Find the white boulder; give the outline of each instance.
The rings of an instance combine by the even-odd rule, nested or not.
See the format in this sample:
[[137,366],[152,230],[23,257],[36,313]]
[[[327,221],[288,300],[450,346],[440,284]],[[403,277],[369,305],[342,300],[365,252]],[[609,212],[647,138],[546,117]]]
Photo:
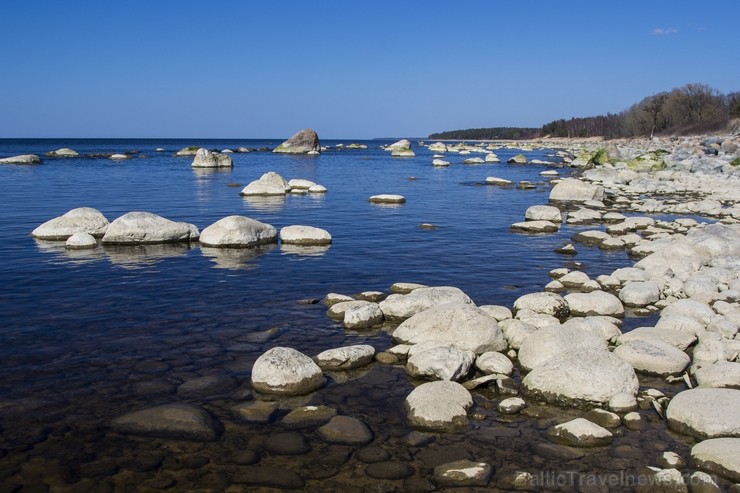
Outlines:
[[214,168],[233,167],[232,158],[227,154],[221,154],[210,151],[204,148],[201,148],[196,151],[195,157],[191,165],[194,168]]
[[129,212],[114,220],[108,227],[102,239],[102,244],[154,244],[184,242],[198,239],[200,233],[197,227],[191,224],[183,222],[175,222],[155,214],[147,212]]
[[66,240],[76,233],[81,232],[87,233],[95,237],[102,237],[108,229],[109,222],[101,212],[96,209],[88,207],[81,207],[69,211],[63,215],[48,221],[35,228],[31,233],[33,237],[44,240]]
[[423,384],[413,390],[407,397],[404,404],[409,422],[413,427],[433,431],[451,431],[463,429],[468,425],[467,411],[473,404],[472,395],[463,386],[455,382],[447,381],[436,381]]
[[271,394],[286,395],[300,395],[309,393],[321,387],[325,381],[321,368],[310,358],[304,354],[294,349],[286,347],[274,347],[260,356],[255,362],[252,369],[252,387],[259,392]]
[[217,247],[245,248],[258,246],[277,242],[277,231],[273,226],[244,216],[232,215],[234,216],[228,216],[217,221],[203,230],[200,237],[200,242],[202,246]]
[[666,410],[666,416],[669,427],[675,431],[699,438],[740,437],[740,394],[740,390],[712,388],[695,388],[678,393],[670,402]]
[[454,287],[443,286],[441,287],[426,287],[418,288],[407,294],[392,294],[380,303],[380,307],[387,319],[406,319],[417,313],[439,305],[450,303],[461,303],[473,305],[473,301],[462,291],[458,288]]
[[331,235],[326,230],[311,226],[297,225],[282,227],[279,234],[281,243],[310,246],[317,245],[326,245],[331,244],[332,240]]

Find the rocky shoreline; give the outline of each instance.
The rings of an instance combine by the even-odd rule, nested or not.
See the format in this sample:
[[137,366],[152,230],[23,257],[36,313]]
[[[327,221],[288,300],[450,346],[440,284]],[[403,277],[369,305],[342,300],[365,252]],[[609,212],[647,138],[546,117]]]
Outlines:
[[[536,141],[531,146],[559,147],[564,166],[581,169],[578,178],[553,178],[548,204],[533,205],[512,231],[548,235],[564,223],[594,225],[572,238],[574,243],[606,249],[627,249],[636,264],[593,279],[576,269],[553,269],[551,283],[516,300],[512,306],[478,305],[457,287],[396,283],[384,292],[364,292],[356,296],[326,294],[327,315],[352,331],[372,330],[383,323],[392,325],[393,346],[378,348],[368,345],[331,347],[312,358],[288,347],[275,346],[256,359],[251,371],[251,393],[232,409],[233,419],[315,434],[323,443],[349,446],[366,456],[364,474],[410,491],[429,491],[446,487],[539,490],[542,485],[534,470],[502,475],[483,457],[456,458],[436,466],[431,477],[415,480],[412,462],[387,457],[375,442],[376,433],[361,416],[350,416],[335,407],[303,405],[328,377],[340,386],[346,373],[380,364],[403,369],[414,388],[405,398],[401,410],[413,431],[402,439],[418,448],[440,436],[476,437],[479,419],[538,419],[535,410],[546,404],[562,407],[572,419],[547,424],[547,434],[553,445],[549,452],[570,460],[610,446],[617,438],[644,430],[648,422],[694,441],[689,453],[663,449],[654,462],[634,465],[650,482],[642,491],[735,491],[740,478],[737,449],[740,438],[740,357],[740,170],[737,137],[612,142]],[[203,245],[247,248],[278,241],[276,228],[239,216],[225,218],[201,232],[188,223],[172,223],[174,240],[138,234],[146,228],[137,222],[118,239],[95,213],[88,210],[77,226],[47,237],[58,241],[82,232],[107,243],[194,241],[199,237]],[[117,433],[190,441],[217,441],[231,426],[200,406],[175,403],[123,413],[110,424]],[[305,488],[307,479],[289,470],[258,466],[259,457],[247,462],[234,483],[285,489]],[[299,454],[308,447],[302,434],[285,430],[267,448],[277,454]],[[430,144],[429,149],[438,153],[481,152],[487,158],[465,164],[495,163],[493,145],[458,146]],[[270,175],[252,187],[284,194],[316,185],[291,187],[286,180]],[[660,313],[656,325],[622,333],[623,317]],[[718,220],[710,224],[691,218],[656,218],[638,214],[707,216]],[[297,242],[329,242],[332,238],[303,231]],[[389,149],[401,158],[409,158],[407,141]],[[158,219],[133,214],[159,232],[164,231]],[[643,384],[658,378],[668,385],[670,393]],[[227,229],[210,240],[207,229]],[[572,244],[562,252],[571,256],[578,249]],[[217,382],[200,382],[191,386],[209,387]],[[526,165],[525,155],[512,162]],[[493,410],[483,408],[482,395]]]

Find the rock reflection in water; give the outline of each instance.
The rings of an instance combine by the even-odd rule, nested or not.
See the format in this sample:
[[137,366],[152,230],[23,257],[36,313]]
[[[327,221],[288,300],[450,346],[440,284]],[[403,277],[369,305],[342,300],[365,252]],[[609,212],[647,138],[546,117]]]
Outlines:
[[280,250],[281,254],[289,255],[308,256],[316,257],[324,255],[329,249],[331,245],[322,245],[306,246],[286,244],[280,244]]
[[254,269],[256,265],[250,262],[257,257],[266,253],[276,248],[276,245],[265,245],[258,248],[224,248],[208,247],[201,245],[200,247],[202,254],[210,258],[216,264],[214,268],[235,269]]
[[189,243],[177,243],[175,244],[130,245],[104,245],[103,250],[113,264],[124,268],[133,269],[140,268],[152,265],[163,259],[175,257],[181,257],[186,255],[190,249]]
[[53,241],[34,239],[37,247],[40,252],[53,255],[55,260],[64,262],[71,261],[72,263],[81,264],[98,261],[106,257],[103,250],[100,246],[88,249],[69,249],[65,247],[65,241]]
[[258,211],[265,212],[275,212],[280,211],[285,207],[286,197],[284,196],[242,196],[245,204],[248,208]]

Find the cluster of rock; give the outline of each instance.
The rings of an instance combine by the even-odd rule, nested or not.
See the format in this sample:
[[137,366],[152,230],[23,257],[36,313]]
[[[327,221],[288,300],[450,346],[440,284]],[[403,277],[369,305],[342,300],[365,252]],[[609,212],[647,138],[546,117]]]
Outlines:
[[321,185],[305,179],[293,179],[288,181],[276,172],[271,171],[264,174],[257,180],[253,181],[243,188],[240,193],[243,196],[284,196],[287,194],[300,195],[308,193],[319,194],[326,193],[327,189]]
[[411,145],[410,141],[406,139],[402,139],[392,144],[386,145],[383,149],[391,152],[391,156],[396,157],[408,158],[409,157],[415,157],[415,153],[411,149]]
[[191,165],[194,168],[216,168],[233,167],[233,163],[229,153],[219,153],[213,152],[204,148],[200,148],[195,152],[195,157]]
[[65,247],[72,249],[95,248],[98,244],[98,238],[103,245],[149,245],[200,241],[202,247],[221,248],[251,248],[269,244],[277,243],[279,236],[281,242],[287,245],[310,246],[320,246],[332,244],[332,236],[325,230],[311,226],[295,225],[283,227],[279,233],[274,226],[243,216],[234,215],[223,218],[210,225],[201,231],[194,224],[173,221],[149,212],[129,212],[119,217],[110,223],[101,212],[93,208],[85,207],[72,210],[39,226],[32,231],[32,236],[40,240],[59,241],[66,241]]

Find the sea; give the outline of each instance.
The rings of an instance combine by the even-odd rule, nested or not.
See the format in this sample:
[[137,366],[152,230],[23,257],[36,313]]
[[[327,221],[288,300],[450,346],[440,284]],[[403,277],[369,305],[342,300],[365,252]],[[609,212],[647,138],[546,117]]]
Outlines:
[[[552,268],[580,268],[592,278],[632,264],[627,254],[576,244],[577,256],[556,253],[576,232],[596,227],[563,225],[558,233],[543,235],[513,234],[509,225],[523,220],[528,206],[547,203],[551,184],[539,172],[555,168],[563,178],[573,173],[550,148],[497,148],[500,164],[462,165],[465,156],[448,153],[449,168],[432,167],[432,152],[413,141],[414,158],[394,158],[380,146],[393,140],[322,140],[328,149],[317,156],[274,154],[265,150],[232,154],[233,169],[191,169],[192,158],[174,155],[182,147],[198,146],[217,150],[275,148],[283,139],[0,139],[0,157],[36,153],[45,159],[40,165],[0,165],[0,491],[256,491],[292,487],[310,491],[432,491],[434,467],[460,458],[489,463],[496,471],[489,486],[505,490],[513,474],[572,473],[571,481],[547,489],[569,491],[580,474],[623,473],[652,463],[661,450],[685,450],[688,445],[656,424],[635,435],[620,432],[620,446],[588,452],[552,447],[546,428],[580,412],[546,405],[532,406],[525,415],[499,416],[495,406],[503,397],[486,388],[475,392],[476,410],[468,431],[432,436],[429,444],[410,439],[402,401],[419,381],[410,380],[401,365],[372,364],[356,372],[331,374],[328,385],[309,396],[279,400],[279,411],[269,424],[249,424],[236,418],[231,408],[256,398],[249,385],[253,361],[273,346],[289,346],[313,357],[323,350],[354,344],[371,344],[380,352],[394,346],[389,322],[370,331],[348,331],[327,316],[322,299],[329,293],[387,292],[396,281],[459,287],[479,305],[511,305],[520,295],[543,290]],[[326,229],[334,240],[328,248],[299,248],[279,245],[234,251],[202,250],[196,244],[97,248],[86,251],[67,251],[62,242],[39,242],[29,235],[35,227],[76,207],[98,208],[111,221],[129,211],[146,211],[203,228],[228,215],[243,215],[275,226],[308,225]],[[202,443],[118,434],[109,427],[112,420],[125,413],[169,403],[195,404],[221,420],[225,429],[218,441]],[[339,414],[360,418],[373,432],[372,443],[360,446],[326,443],[313,428],[302,432],[306,447],[288,454],[270,444],[286,437],[279,418],[297,405],[333,406]],[[270,170],[288,179],[304,178],[327,187],[327,193],[265,198],[240,197],[241,188]],[[370,195],[403,194],[407,203],[394,206],[369,204]],[[549,164],[507,165],[508,158],[520,153]],[[45,152],[69,146],[81,155],[71,158],[44,157]],[[204,377],[217,377],[212,388],[181,387]],[[368,456],[380,456],[392,466],[368,468]],[[627,318],[624,330],[651,323],[651,319]],[[514,182],[504,187],[484,184],[490,175]],[[129,152],[130,160],[113,161],[107,155]],[[346,149],[352,142],[366,145],[367,149]],[[517,188],[519,181],[530,181],[534,188]],[[279,484],[282,476],[294,478],[293,484]],[[659,387],[665,382],[640,379]]]

